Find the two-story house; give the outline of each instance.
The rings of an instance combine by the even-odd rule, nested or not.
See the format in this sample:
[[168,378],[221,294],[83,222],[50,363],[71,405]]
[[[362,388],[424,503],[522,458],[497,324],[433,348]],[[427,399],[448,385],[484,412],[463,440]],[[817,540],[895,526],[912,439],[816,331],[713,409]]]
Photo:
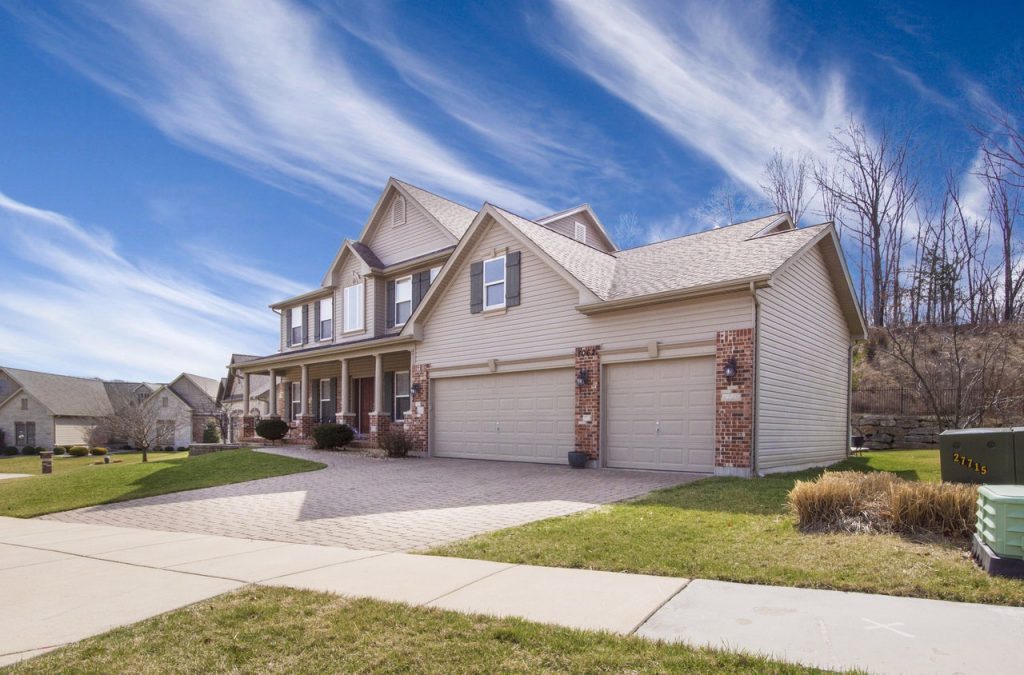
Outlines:
[[[488,203],[475,210],[390,178],[357,241],[344,241],[317,289],[271,306],[280,315],[281,341],[279,352],[232,366],[243,377],[243,401],[251,398],[251,375],[270,376],[269,414],[293,421],[295,437],[307,438],[315,424],[336,420],[349,423],[373,441],[385,424],[403,423],[415,437],[418,448],[431,456],[564,463],[567,451],[582,450],[599,466],[743,475],[825,464],[844,457],[849,447],[850,347],[866,333],[833,225],[796,228],[786,213],[621,251],[587,204],[532,221]],[[252,436],[252,416],[245,417],[243,435]]]

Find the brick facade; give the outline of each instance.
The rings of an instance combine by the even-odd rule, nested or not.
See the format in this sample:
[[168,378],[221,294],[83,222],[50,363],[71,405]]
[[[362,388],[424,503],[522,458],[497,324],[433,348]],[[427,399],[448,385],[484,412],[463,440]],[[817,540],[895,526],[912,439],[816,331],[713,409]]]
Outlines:
[[591,460],[597,460],[599,456],[600,436],[600,397],[601,385],[600,350],[599,345],[575,348],[575,374],[577,378],[584,376],[587,380],[586,384],[575,386],[575,450],[587,453]]
[[429,364],[412,365],[411,372],[411,384],[413,391],[411,395],[410,410],[405,419],[406,429],[412,438],[414,451],[418,452],[427,453],[428,449],[429,429]]
[[317,417],[313,415],[300,415],[296,420],[295,424],[298,438],[303,439],[308,439],[312,438],[312,430],[318,423]]
[[242,426],[240,439],[253,439],[257,438],[255,427],[258,418],[248,415],[242,417]]
[[369,420],[370,430],[367,436],[369,443],[375,446],[378,442],[380,433],[387,430],[392,423],[390,414],[385,413],[381,414],[373,413],[369,413]]
[[336,416],[336,422],[340,424],[344,424],[354,429],[356,425],[356,418],[357,416],[353,413],[337,412],[335,418]]
[[[752,328],[718,332],[716,338],[716,355],[715,374],[716,378],[715,455],[715,474],[720,475],[750,476],[752,466],[753,418],[753,395],[754,353]],[[724,374],[725,367],[731,358],[735,358],[737,368],[735,377],[728,381]]]

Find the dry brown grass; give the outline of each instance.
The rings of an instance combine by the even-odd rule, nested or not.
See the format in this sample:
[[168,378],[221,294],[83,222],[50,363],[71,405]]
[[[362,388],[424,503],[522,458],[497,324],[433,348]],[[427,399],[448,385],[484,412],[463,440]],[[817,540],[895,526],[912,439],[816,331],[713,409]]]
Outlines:
[[911,482],[887,472],[867,473],[843,471],[825,473],[815,481],[797,481],[788,496],[788,502],[802,530],[822,532],[869,532],[915,535],[929,534],[952,538],[967,538],[974,530],[977,493],[974,486],[956,484]]

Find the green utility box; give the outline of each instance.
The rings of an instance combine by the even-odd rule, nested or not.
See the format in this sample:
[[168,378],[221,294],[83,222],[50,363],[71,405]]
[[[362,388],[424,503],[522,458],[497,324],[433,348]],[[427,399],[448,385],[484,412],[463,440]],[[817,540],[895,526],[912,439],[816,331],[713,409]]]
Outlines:
[[1024,559],[1024,486],[1016,485],[984,485],[978,489],[978,502],[976,532],[979,538],[998,556],[1008,558]]
[[[1024,428],[990,428],[986,429],[961,429],[944,431],[939,435],[941,476],[943,481],[950,482],[1013,485],[1024,482],[1024,466],[1017,461],[1017,454],[1024,454]],[[1019,443],[1019,449],[1015,448],[1015,443]]]

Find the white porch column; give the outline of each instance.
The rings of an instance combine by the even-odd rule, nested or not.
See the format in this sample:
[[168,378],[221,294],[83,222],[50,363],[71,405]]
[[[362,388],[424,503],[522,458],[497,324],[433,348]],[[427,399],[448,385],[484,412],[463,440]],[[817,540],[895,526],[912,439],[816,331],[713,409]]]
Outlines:
[[243,415],[250,415],[251,385],[251,376],[248,372],[243,375]]
[[306,416],[308,413],[308,403],[310,395],[309,382],[309,365],[301,365],[301,395],[300,416]]
[[375,371],[374,394],[374,407],[373,412],[376,414],[383,414],[383,400],[384,378],[383,359],[382,354],[378,353],[375,356]]
[[349,368],[349,359],[341,359],[340,384],[340,412],[344,414],[351,414],[350,403]]
[[270,381],[269,404],[269,417],[276,417],[279,415],[278,410],[278,390],[277,373],[275,369],[270,369],[269,373]]

